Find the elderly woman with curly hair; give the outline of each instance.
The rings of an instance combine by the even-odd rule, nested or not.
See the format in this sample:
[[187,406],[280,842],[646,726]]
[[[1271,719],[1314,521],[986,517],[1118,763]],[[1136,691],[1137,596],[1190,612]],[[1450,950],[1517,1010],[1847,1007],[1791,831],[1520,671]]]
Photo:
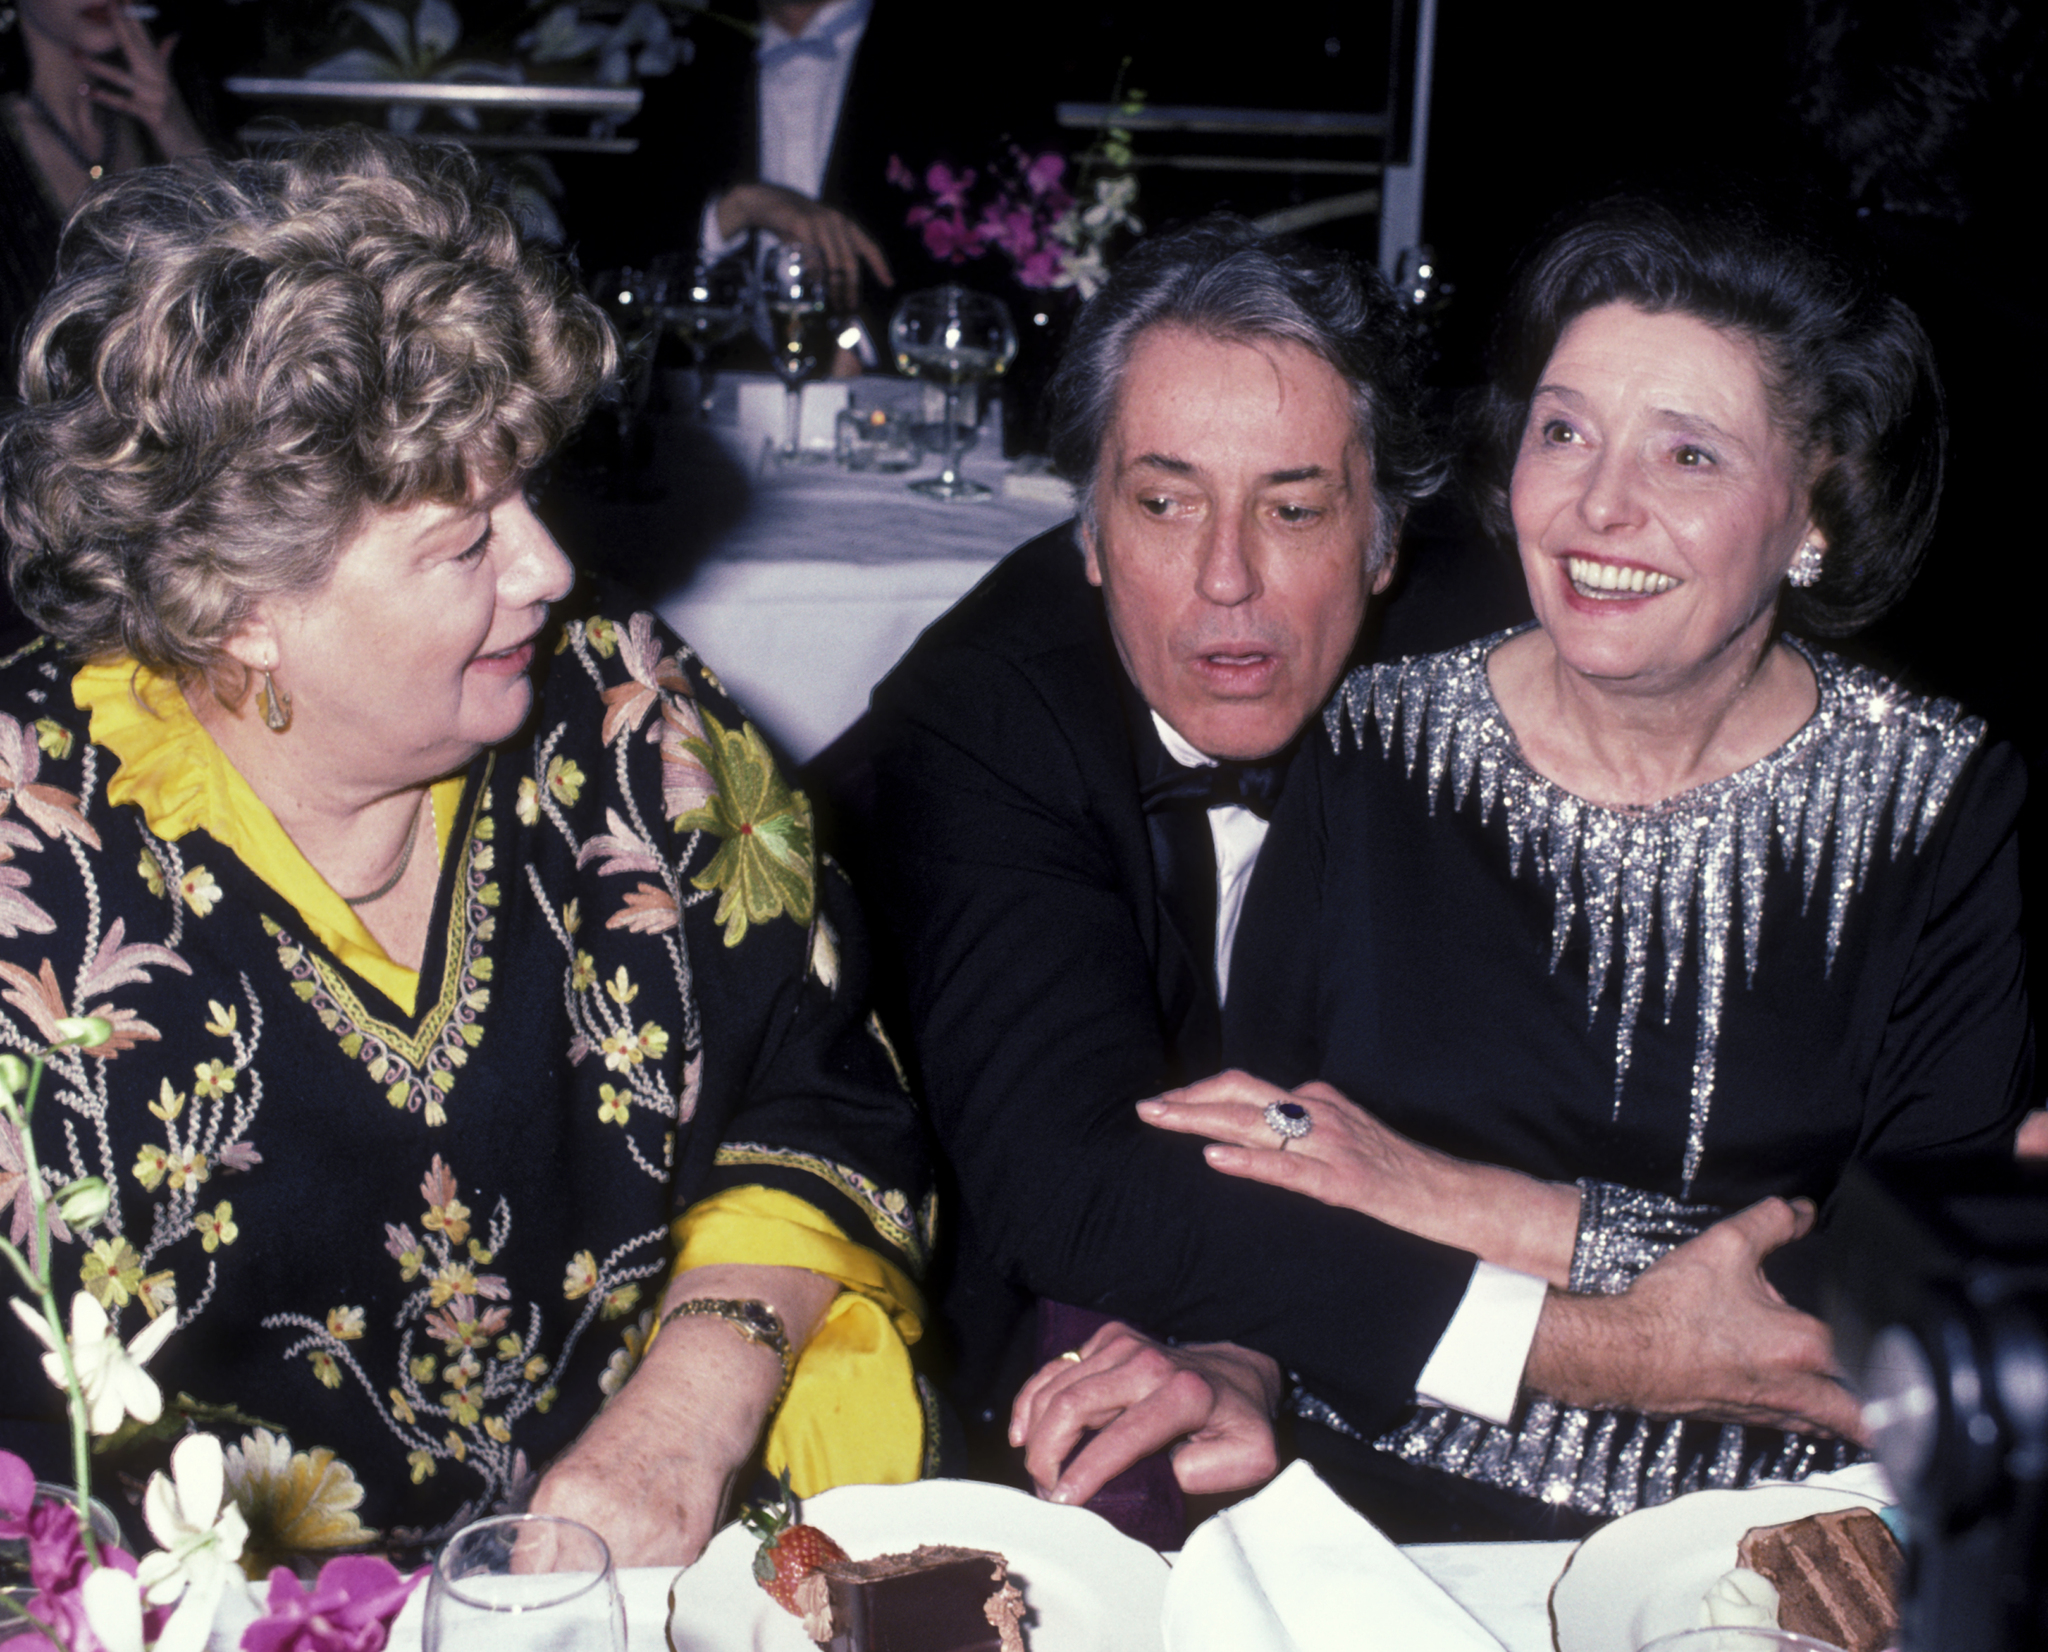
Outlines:
[[[916,1336],[926,1174],[916,1116],[860,997],[862,955],[846,892],[814,856],[808,809],[708,669],[645,613],[555,620],[573,576],[524,491],[614,371],[616,345],[602,316],[517,235],[461,152],[330,135],[278,160],[187,164],[117,180],[81,208],[25,345],[24,408],[0,432],[0,483],[13,592],[42,633],[0,661],[0,1044],[31,1053],[67,1014],[105,1017],[111,1040],[56,1056],[31,1128],[50,1185],[97,1173],[118,1195],[103,1224],[54,1237],[58,1276],[97,1299],[122,1337],[176,1316],[150,1368],[173,1410],[227,1437],[230,1483],[259,1539],[280,1550],[415,1544],[520,1497],[599,1526],[622,1563],[694,1556],[756,1451],[804,1488],[919,1474],[925,1440],[905,1343]],[[0,1362],[8,1444],[34,1446],[54,1406],[25,1344]]]

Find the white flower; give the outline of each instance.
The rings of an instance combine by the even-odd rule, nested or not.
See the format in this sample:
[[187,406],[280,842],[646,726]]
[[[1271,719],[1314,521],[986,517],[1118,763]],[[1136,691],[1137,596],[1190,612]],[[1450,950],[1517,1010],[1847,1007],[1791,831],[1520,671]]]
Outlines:
[[105,1652],[144,1652],[142,1605],[136,1578],[107,1565],[90,1572],[80,1587],[80,1599],[88,1622]]
[[148,1529],[162,1548],[142,1558],[136,1576],[146,1602],[155,1607],[180,1602],[157,1645],[157,1652],[171,1652],[203,1644],[219,1603],[231,1581],[240,1578],[239,1560],[248,1532],[239,1507],[226,1496],[224,1451],[218,1438],[206,1433],[185,1436],[171,1454],[171,1475],[153,1474],[145,1492],[143,1510]]
[[143,1558],[137,1574],[150,1605],[167,1605],[187,1589],[203,1587],[224,1571],[235,1571],[248,1531],[238,1506],[226,1496],[224,1451],[219,1439],[209,1434],[190,1434],[180,1441],[170,1457],[171,1474],[153,1473],[145,1492],[143,1507],[147,1527],[162,1549]]
[[[72,1360],[84,1399],[89,1431],[103,1436],[117,1430],[126,1414],[147,1425],[160,1417],[163,1402],[155,1384],[141,1368],[168,1337],[176,1322],[175,1310],[158,1315],[124,1348],[101,1304],[89,1294],[81,1291],[72,1299],[69,1340]],[[43,1368],[54,1385],[65,1388],[65,1376],[54,1333],[42,1314],[17,1297],[12,1303],[16,1313],[44,1345]]]

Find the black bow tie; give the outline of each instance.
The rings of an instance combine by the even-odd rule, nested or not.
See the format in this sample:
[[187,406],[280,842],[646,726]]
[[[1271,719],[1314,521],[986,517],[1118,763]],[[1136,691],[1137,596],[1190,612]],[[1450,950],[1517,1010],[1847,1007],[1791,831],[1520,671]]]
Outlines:
[[1206,809],[1228,806],[1243,807],[1269,821],[1277,803],[1293,748],[1292,744],[1269,757],[1254,761],[1224,759],[1207,767],[1185,767],[1169,759],[1164,772],[1141,788],[1141,801],[1146,814],[1186,807]]

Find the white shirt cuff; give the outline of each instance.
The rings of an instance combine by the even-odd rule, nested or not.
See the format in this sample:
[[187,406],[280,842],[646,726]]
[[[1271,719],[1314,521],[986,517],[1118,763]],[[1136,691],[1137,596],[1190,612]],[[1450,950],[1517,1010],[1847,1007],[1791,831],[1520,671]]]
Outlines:
[[1417,1380],[1417,1398],[1504,1425],[1511,1420],[1525,1366],[1548,1288],[1547,1280],[1483,1261],[1476,1265],[1463,1298]]
[[723,258],[737,250],[746,242],[747,232],[744,228],[731,237],[721,236],[718,226],[717,211],[723,191],[711,194],[706,202],[700,224],[699,253],[701,258],[708,261]]

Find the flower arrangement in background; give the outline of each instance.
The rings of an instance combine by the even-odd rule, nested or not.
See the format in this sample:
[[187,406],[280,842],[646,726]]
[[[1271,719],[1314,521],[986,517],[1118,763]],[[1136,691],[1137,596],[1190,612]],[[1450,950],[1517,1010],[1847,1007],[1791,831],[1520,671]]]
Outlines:
[[[943,163],[933,162],[921,181],[930,198],[913,203],[905,216],[935,260],[958,265],[997,250],[1010,260],[1018,283],[1029,289],[1074,289],[1086,300],[1107,275],[1105,244],[1120,231],[1141,232],[1142,224],[1134,212],[1138,181],[1129,174],[1094,179],[1091,198],[1079,198],[1064,185],[1069,159],[1053,149],[1034,156],[1012,144],[1008,156],[982,171],[970,167],[956,172]],[[897,187],[916,194],[920,181],[898,157],[891,156],[887,177]]]
[[[169,1472],[152,1474],[143,1496],[143,1520],[160,1548],[137,1559],[95,1531],[89,1487],[90,1441],[157,1424],[165,1412],[162,1395],[143,1367],[176,1329],[176,1307],[162,1307],[134,1339],[124,1344],[98,1295],[81,1289],[61,1315],[52,1279],[53,1246],[82,1239],[108,1216],[112,1194],[102,1178],[87,1176],[52,1191],[29,1129],[48,1053],[60,1048],[94,1049],[117,1036],[113,1023],[99,1016],[57,1019],[52,1047],[29,1064],[11,1053],[0,1058],[0,1202],[11,1206],[10,1230],[0,1253],[36,1300],[12,1299],[13,1310],[41,1345],[43,1370],[66,1397],[75,1482],[69,1500],[49,1500],[22,1458],[0,1450],[0,1539],[19,1541],[26,1549],[30,1587],[0,1593],[0,1630],[21,1623],[66,1652],[200,1652],[218,1622],[240,1622],[243,1652],[380,1652],[390,1624],[416,1582],[378,1556],[346,1555],[327,1561],[309,1591],[282,1565],[271,1573],[266,1609],[258,1611],[242,1580],[250,1529],[235,1495],[234,1471],[261,1448],[290,1450],[261,1431],[230,1454],[211,1433],[187,1432],[171,1451]],[[103,1265],[111,1246],[93,1246]]]
[[[1005,156],[981,169],[954,170],[940,161],[928,166],[921,183],[928,196],[909,207],[905,223],[917,229],[934,260],[958,265],[998,250],[1011,261],[1018,284],[1031,290],[1075,290],[1084,301],[1106,280],[1109,243],[1120,233],[1141,234],[1144,225],[1135,212],[1138,190],[1129,129],[1111,126],[1081,157],[1072,189],[1066,183],[1070,158],[1051,148],[1033,156],[1013,143]],[[921,181],[899,157],[891,155],[886,175],[890,184],[916,195]],[[1143,109],[1144,92],[1121,92],[1121,71],[1114,105],[1127,116]]]

